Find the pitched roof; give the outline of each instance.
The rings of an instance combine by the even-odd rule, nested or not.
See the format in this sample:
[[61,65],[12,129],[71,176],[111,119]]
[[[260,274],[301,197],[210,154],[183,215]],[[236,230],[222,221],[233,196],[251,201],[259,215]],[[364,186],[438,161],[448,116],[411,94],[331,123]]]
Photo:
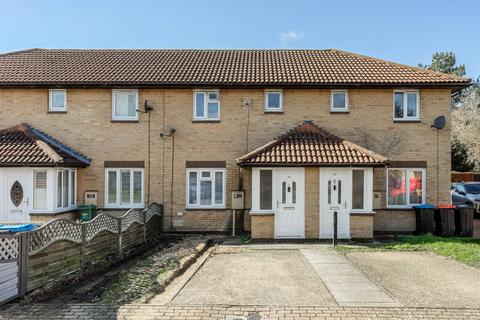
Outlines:
[[416,85],[445,86],[458,89],[466,86],[470,83],[469,79],[399,64],[333,49],[323,50],[174,50],[100,49],[94,50],[72,49],[30,49],[22,51],[0,54],[0,86],[46,85],[133,86],[190,86],[195,85],[238,86],[265,86],[269,85],[296,86],[359,86]]
[[29,124],[23,123],[10,128],[0,130],[0,166],[62,166],[85,167],[90,164],[90,159],[56,140],[50,136],[31,126]]
[[237,164],[241,166],[351,166],[383,166],[388,164],[388,159],[382,156],[349,141],[342,139],[315,125],[310,121],[305,121],[305,123],[293,129],[281,136],[261,147],[237,159]]

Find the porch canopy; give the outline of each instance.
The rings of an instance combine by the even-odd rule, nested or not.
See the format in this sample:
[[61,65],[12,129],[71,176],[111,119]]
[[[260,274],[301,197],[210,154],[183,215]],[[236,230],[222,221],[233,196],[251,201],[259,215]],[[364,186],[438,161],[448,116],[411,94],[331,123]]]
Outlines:
[[91,160],[85,156],[62,143],[43,132],[33,127],[26,123],[23,123],[6,129],[0,130],[0,167],[85,167],[89,165]]
[[311,121],[304,121],[303,124],[289,131],[285,134],[237,159],[237,165],[244,167],[263,167],[270,166],[275,167],[318,166],[333,167],[331,166],[358,167],[382,167],[388,165],[388,159],[385,157],[349,141],[343,139],[317,126]]

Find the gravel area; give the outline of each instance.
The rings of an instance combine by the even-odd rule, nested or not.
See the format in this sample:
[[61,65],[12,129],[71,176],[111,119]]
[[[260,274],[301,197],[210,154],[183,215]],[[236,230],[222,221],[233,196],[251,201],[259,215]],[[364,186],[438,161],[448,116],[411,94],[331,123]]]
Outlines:
[[346,254],[348,258],[364,271],[369,278],[375,280],[406,306],[411,307],[438,307],[461,308],[478,308],[480,304],[480,270],[428,252],[353,252]]

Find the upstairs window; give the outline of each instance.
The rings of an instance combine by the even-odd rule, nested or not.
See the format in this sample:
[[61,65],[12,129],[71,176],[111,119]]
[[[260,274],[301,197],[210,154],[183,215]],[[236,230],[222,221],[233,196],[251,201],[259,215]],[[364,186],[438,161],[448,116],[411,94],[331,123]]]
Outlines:
[[67,110],[67,95],[66,90],[62,89],[52,89],[50,90],[49,91],[49,111],[52,112],[66,112]]
[[394,91],[394,120],[400,120],[398,121],[407,120],[420,120],[419,91]]
[[201,121],[216,120],[220,120],[220,112],[219,91],[194,91],[194,120]]
[[331,96],[330,111],[333,112],[347,112],[349,111],[348,100],[348,91],[344,90],[334,90],[336,91],[331,91]]
[[283,110],[283,92],[280,90],[269,90],[265,91],[265,111],[268,112],[282,112]]
[[127,121],[134,121],[138,120],[138,114],[137,110],[138,102],[138,90],[112,90],[112,120]]

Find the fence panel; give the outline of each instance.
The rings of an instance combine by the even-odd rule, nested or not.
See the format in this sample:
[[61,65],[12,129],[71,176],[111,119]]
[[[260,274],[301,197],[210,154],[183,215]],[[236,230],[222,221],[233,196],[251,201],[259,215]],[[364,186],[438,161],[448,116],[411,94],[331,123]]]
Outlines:
[[19,259],[19,254],[21,247],[21,240],[19,235],[2,235],[0,238],[0,304],[7,302],[19,296],[21,287],[20,279],[21,271],[21,259]]

